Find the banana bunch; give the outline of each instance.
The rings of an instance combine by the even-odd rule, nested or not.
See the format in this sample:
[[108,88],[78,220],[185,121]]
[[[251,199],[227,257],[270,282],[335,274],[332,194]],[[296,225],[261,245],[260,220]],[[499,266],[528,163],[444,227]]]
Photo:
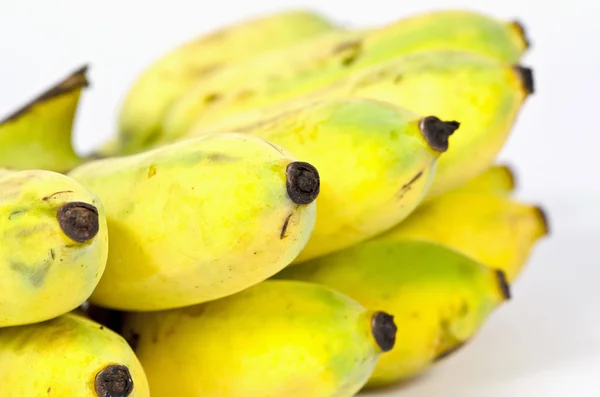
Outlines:
[[0,397],[75,396],[106,397],[182,396],[213,397],[353,397],[365,389],[402,383],[422,374],[467,346],[512,297],[511,288],[523,275],[538,243],[550,234],[550,217],[542,205],[517,198],[515,170],[497,159],[535,88],[533,69],[521,61],[530,44],[522,24],[467,10],[439,10],[405,17],[384,25],[360,28],[342,25],[315,11],[296,9],[259,15],[201,35],[168,51],[145,68],[127,89],[115,119],[116,135],[87,156],[73,149],[74,124],[82,90],[89,85],[87,65],[78,69],[0,121]]

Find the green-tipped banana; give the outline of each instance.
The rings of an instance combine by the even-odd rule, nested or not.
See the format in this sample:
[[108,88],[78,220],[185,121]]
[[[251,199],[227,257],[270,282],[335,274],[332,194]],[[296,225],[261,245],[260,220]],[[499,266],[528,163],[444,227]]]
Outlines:
[[[162,142],[168,142],[180,138],[200,123],[207,125],[225,116],[252,107],[262,107],[325,87],[360,70],[409,54],[442,50],[467,51],[510,64],[516,64],[527,47],[522,31],[514,22],[507,23],[478,13],[462,11],[439,11],[413,16],[388,25],[367,30],[352,37],[343,37],[334,43],[314,40],[314,55],[297,62],[295,55],[296,49],[281,50],[278,58],[273,54],[269,54],[271,69],[267,67],[258,68],[247,62],[239,65],[191,88],[169,110],[163,123]],[[258,59],[249,62],[265,64]],[[255,71],[262,70],[262,74]]]
[[35,170],[14,171],[0,170],[0,327],[11,326],[44,321],[58,316],[74,309],[86,300],[97,285],[105,268],[108,252],[107,226],[102,203],[94,194],[67,176],[49,171]]
[[173,101],[194,82],[200,83],[225,66],[279,48],[284,47],[334,29],[336,27],[321,15],[307,10],[286,10],[241,21],[190,41],[165,54],[146,68],[136,80],[128,91],[120,110],[118,119],[119,135],[119,150],[124,153],[142,150],[157,137],[159,125],[165,111]]
[[395,346],[391,351],[382,356],[368,384],[374,386],[386,385],[421,374],[436,361],[456,350],[475,336],[490,314],[509,297],[509,288],[502,272],[490,269],[453,250],[432,243],[413,241],[380,241],[372,240],[342,251],[296,266],[285,269],[274,277],[320,283],[347,295],[370,309],[379,308],[393,316],[398,328]]
[[219,298],[240,291],[269,277],[289,264],[304,247],[314,227],[316,207],[315,199],[319,193],[319,173],[310,163],[298,161],[286,151],[256,137],[240,134],[218,134],[167,146],[141,154],[93,161],[72,170],[69,175],[94,191],[103,200],[109,227],[110,247],[106,271],[90,299],[91,303],[123,310],[155,310],[184,306]]
[[307,245],[294,262],[299,262],[350,246],[382,232],[404,219],[420,202],[431,182],[438,157],[447,149],[449,136],[459,127],[456,121],[442,121],[434,116],[422,117],[392,104],[366,99],[351,98],[319,102],[284,114],[272,120],[240,130],[247,134],[258,136],[285,148],[314,165],[319,171],[322,183],[318,206],[316,226]]
[[548,219],[543,208],[492,193],[463,192],[458,191],[445,194],[417,208],[405,221],[376,239],[381,240],[400,240],[415,239],[432,241],[451,247],[489,267],[502,270],[506,275],[508,281],[512,283],[522,271],[533,249],[538,241],[549,233]]
[[379,358],[394,346],[396,327],[392,317],[381,311],[369,311],[348,297],[320,285],[291,281],[266,281],[235,295],[200,305],[167,311],[128,314],[125,320],[124,335],[131,341],[148,377],[152,397],[190,396],[209,397],[283,396],[290,397],[353,397],[369,378]]
[[452,193],[459,192],[469,192],[488,193],[508,196],[512,194],[517,187],[516,176],[512,168],[504,164],[493,164],[484,171],[471,179],[463,185],[456,188],[451,191]]
[[37,396],[76,397],[149,397],[149,387],[143,368],[132,350],[121,336],[106,328],[82,316],[70,313],[42,323],[0,329],[0,396],[5,397],[32,397]]
[[89,84],[86,76],[87,65],[75,71],[16,111],[4,118],[0,123],[0,168],[21,169],[43,169],[59,172],[65,172],[79,164],[81,160],[75,152],[72,145],[73,124],[82,90]]

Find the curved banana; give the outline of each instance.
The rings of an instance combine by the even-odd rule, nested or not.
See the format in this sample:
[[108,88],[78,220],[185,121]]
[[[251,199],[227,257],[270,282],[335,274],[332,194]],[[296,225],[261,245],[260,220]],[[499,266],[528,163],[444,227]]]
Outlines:
[[284,114],[279,117],[249,127],[239,132],[260,137],[283,147],[314,165],[319,171],[322,183],[319,198],[316,225],[308,243],[293,263],[296,263],[350,246],[386,230],[402,220],[418,205],[425,193],[435,172],[435,167],[438,157],[448,148],[448,139],[460,125],[454,121],[444,122],[434,116],[421,117],[404,109],[387,103],[365,99],[351,98],[317,102]]
[[5,397],[53,396],[60,397],[150,397],[148,382],[138,359],[122,337],[110,330],[82,316],[69,313],[42,323],[0,329],[0,396]]
[[462,192],[467,192],[490,193],[509,196],[508,195],[512,194],[517,186],[517,179],[514,170],[509,166],[505,164],[493,164],[486,169],[486,170],[472,178],[463,185],[451,190],[451,193]]
[[[313,54],[298,60],[296,48],[284,49],[274,54],[268,54],[268,62],[254,60],[236,65],[231,69],[206,81],[196,84],[182,95],[164,117],[161,143],[173,141],[183,136],[201,123],[207,125],[231,114],[250,108],[262,107],[325,87],[359,71],[408,54],[435,51],[466,51],[511,64],[516,64],[527,47],[522,31],[517,23],[500,21],[479,13],[464,11],[447,10],[415,15],[387,25],[352,33],[333,42],[326,40],[313,40]],[[311,53],[305,46],[300,53]]]
[[505,196],[489,193],[463,192],[458,191],[445,194],[419,207],[405,221],[375,239],[382,240],[427,240],[446,245],[489,267],[502,270],[506,275],[508,281],[512,283],[522,271],[536,243],[549,234],[549,223],[547,215],[541,207],[518,201]]
[[43,169],[59,172],[65,172],[79,164],[81,160],[75,152],[72,145],[73,124],[82,90],[88,86],[87,74],[87,66],[83,66],[69,75],[17,110],[0,121],[0,168],[21,169]]
[[[348,78],[334,82],[331,86],[308,95],[281,102],[277,93],[268,89],[250,99],[241,102],[238,107],[250,109],[225,118],[229,106],[222,106],[223,118],[211,125],[211,121],[219,119],[219,106],[215,105],[209,114],[193,127],[189,136],[240,130],[243,126],[274,117],[288,110],[297,108],[307,103],[334,98],[360,97],[386,101],[403,107],[417,114],[434,114],[441,118],[452,118],[461,121],[461,133],[454,138],[447,153],[439,161],[436,175],[428,196],[435,196],[459,186],[483,171],[492,163],[503,146],[525,101],[532,89],[532,70],[521,66],[514,67],[477,54],[452,51],[437,51],[410,55],[367,69]],[[254,104],[272,102],[272,106],[253,108]],[[287,90],[279,89],[283,97],[289,96]],[[290,88],[291,93],[297,91],[295,86]]]
[[155,310],[185,306],[230,295],[266,279],[290,263],[304,247],[314,227],[316,207],[314,200],[319,193],[319,173],[311,164],[298,161],[283,149],[256,137],[239,134],[218,134],[167,146],[140,154],[92,161],[73,170],[68,174],[95,192],[103,201],[107,216],[111,244],[106,271],[90,299],[93,304],[124,310]]
[[221,68],[227,65],[312,37],[336,28],[321,15],[308,10],[294,9],[259,16],[238,22],[194,39],[165,54],[146,68],[134,82],[126,94],[118,115],[119,143],[118,148],[121,154],[141,150],[158,137],[158,127],[165,111],[174,99],[194,82],[204,81]]
[[73,310],[87,299],[97,285],[104,271],[108,253],[108,242],[107,227],[102,203],[94,194],[67,176],[49,171],[37,170],[14,171],[0,170],[0,327],[12,326],[44,321]]
[[392,350],[381,357],[374,372],[366,385],[376,386],[386,385],[410,378],[425,371],[436,361],[450,354],[473,338],[492,312],[510,297],[509,288],[503,273],[486,267],[455,251],[433,243],[414,241],[385,241],[371,240],[342,251],[313,260],[298,266],[288,267],[274,277],[278,279],[291,279],[319,283],[334,289],[356,300],[367,308],[380,308],[391,315],[397,325],[396,342]]
[[382,352],[389,351],[394,345],[396,328],[392,317],[383,312],[368,311],[350,298],[320,285],[290,281],[266,281],[233,296],[200,305],[160,312],[130,313],[126,315],[124,329],[126,338],[131,341],[148,377],[153,397],[189,396],[206,397],[284,396],[289,397],[353,397],[370,376]]

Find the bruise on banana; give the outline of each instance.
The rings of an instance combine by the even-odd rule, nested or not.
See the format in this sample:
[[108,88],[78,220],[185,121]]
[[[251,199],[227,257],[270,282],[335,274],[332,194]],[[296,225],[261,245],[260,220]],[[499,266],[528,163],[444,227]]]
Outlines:
[[412,186],[415,182],[421,178],[424,172],[425,171],[421,170],[409,181],[401,187],[400,192],[397,199],[401,200],[404,196],[405,194],[411,190]]
[[359,40],[354,40],[341,43],[333,48],[332,54],[336,55],[341,56],[341,64],[345,67],[349,67],[358,59],[362,52],[362,42]]
[[61,81],[39,95],[0,121],[0,125],[17,120],[18,118],[27,113],[38,104],[49,101],[55,98],[81,88],[90,86],[86,75],[89,67],[88,65],[84,65],[73,72]]

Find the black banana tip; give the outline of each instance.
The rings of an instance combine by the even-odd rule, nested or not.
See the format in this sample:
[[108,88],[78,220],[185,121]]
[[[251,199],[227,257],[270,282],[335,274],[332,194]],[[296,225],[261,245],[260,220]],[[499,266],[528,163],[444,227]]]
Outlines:
[[460,123],[456,121],[441,121],[437,116],[429,116],[421,119],[419,125],[420,131],[431,148],[439,152],[444,152],[448,150],[449,142],[448,144],[449,138],[459,127]]
[[372,319],[372,333],[378,345],[383,352],[388,352],[394,347],[395,343],[397,328],[396,324],[394,322],[394,317],[382,311],[374,312]]
[[286,169],[287,187],[287,191],[288,195],[293,202],[297,204],[310,204],[316,199],[320,191],[320,178],[317,169],[309,163],[296,161],[289,164]]
[[57,213],[57,218],[59,225],[62,230],[68,237],[76,242],[81,243],[87,242],[96,236],[99,230],[98,210],[95,206],[82,202],[70,202],[60,207]]
[[507,278],[505,272],[501,270],[496,270],[496,275],[498,282],[499,287],[502,294],[502,295],[506,301],[510,300],[512,296],[511,293],[511,288]]
[[134,383],[129,370],[125,365],[110,365],[99,371],[95,378],[94,386],[97,397],[128,397],[132,392],[134,387]]
[[551,232],[551,224],[548,213],[547,212],[543,207],[539,206],[535,208],[542,223],[544,231],[544,235],[549,235]]
[[526,27],[524,25],[521,21],[517,20],[514,20],[509,23],[514,27],[515,31],[516,30],[522,41],[526,50],[530,49],[532,44],[531,41],[528,36]]
[[523,88],[528,95],[531,95],[535,93],[535,81],[533,69],[519,65],[515,65],[514,68],[522,83]]

